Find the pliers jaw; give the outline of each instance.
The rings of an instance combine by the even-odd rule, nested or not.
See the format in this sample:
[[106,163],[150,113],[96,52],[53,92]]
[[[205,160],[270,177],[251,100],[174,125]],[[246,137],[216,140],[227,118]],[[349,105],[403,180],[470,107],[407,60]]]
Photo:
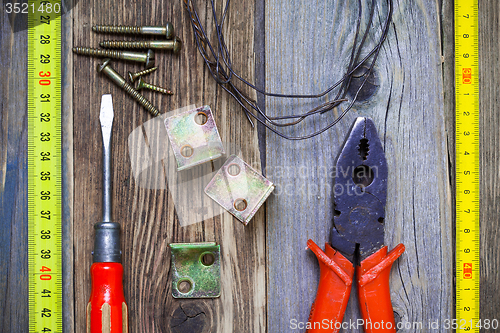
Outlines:
[[334,195],[335,199],[335,207],[334,226],[331,231],[330,242],[334,248],[340,251],[353,263],[362,261],[380,249],[384,246],[384,235],[385,207],[387,192],[387,165],[383,149],[374,124],[370,118],[358,117],[354,123],[339,155],[336,164]]

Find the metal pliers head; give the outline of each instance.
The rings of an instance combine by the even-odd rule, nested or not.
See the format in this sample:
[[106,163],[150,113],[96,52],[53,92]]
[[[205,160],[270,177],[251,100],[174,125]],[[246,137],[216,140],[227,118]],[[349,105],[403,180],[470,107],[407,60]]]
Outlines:
[[335,201],[335,209],[334,224],[330,236],[330,243],[346,257],[353,263],[358,249],[360,262],[384,246],[384,235],[385,207],[387,192],[387,165],[384,152],[374,124],[370,118],[358,117],[352,126],[350,132],[345,141],[337,160],[336,166],[334,191]]

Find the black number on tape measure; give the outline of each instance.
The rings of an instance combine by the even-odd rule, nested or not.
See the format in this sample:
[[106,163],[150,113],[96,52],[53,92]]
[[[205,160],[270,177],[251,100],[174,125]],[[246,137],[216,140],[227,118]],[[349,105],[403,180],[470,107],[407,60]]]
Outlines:
[[470,229],[464,229],[464,233],[470,233]]
[[464,136],[469,136],[470,134],[470,132],[468,131],[464,131],[463,135],[464,133]]
[[50,16],[45,16],[41,15],[40,18],[40,22],[44,24],[50,25]]
[[40,133],[40,137],[41,135],[40,141],[47,142],[45,141],[50,141],[50,133],[46,132],[48,133],[41,132],[43,133]]
[[470,190],[464,190],[464,194],[470,194]]
[[45,328],[41,331],[44,332],[50,332],[52,331],[48,328]]
[[[46,219],[50,220],[51,216],[50,217],[51,212],[49,211],[41,211],[40,213],[41,217]],[[50,231],[49,232],[50,234]]]
[[464,112],[463,113],[464,116],[469,116],[470,114],[470,112],[466,111]]
[[470,175],[470,171],[466,170],[465,172],[464,170],[464,175]]
[[44,308],[41,312],[41,316],[44,317],[51,317],[51,310],[46,308]]
[[[49,239],[51,238],[50,234],[50,230],[41,230],[41,239]],[[50,215],[49,218],[50,220]]]
[[41,191],[40,193],[41,197],[40,196],[41,200],[50,200],[50,191]]
[[51,291],[46,289],[43,289],[42,294],[45,294],[43,295],[41,296],[43,297],[51,297]]
[[50,157],[50,152],[42,152],[40,153],[41,157],[41,161],[50,161],[49,155]]
[[40,63],[45,64],[51,63],[50,62],[50,56],[49,54],[45,55],[42,55],[41,53],[40,58]]
[[463,38],[469,38],[469,34],[463,34]]
[[52,252],[49,250],[41,250],[41,258],[44,259],[50,259],[51,257],[50,253]]
[[41,113],[40,116],[40,121],[43,122],[49,122],[50,120],[50,113]]
[[[50,99],[50,94],[42,94],[41,93],[40,98],[42,98],[41,102],[50,102],[49,97]],[[42,99],[46,98],[45,99],[45,100]]]
[[468,53],[464,53],[463,56],[463,58],[467,58],[465,59],[469,58],[470,55]]
[[50,44],[50,35],[40,35],[40,44]]
[[464,154],[465,155],[470,155],[469,152],[465,151]]
[[470,311],[470,307],[464,307],[464,311]]
[[470,249],[469,248],[465,248],[464,251],[464,253],[470,253]]
[[467,209],[463,211],[466,213],[470,213],[471,212],[470,209]]
[[43,181],[50,180],[50,172],[41,172],[40,175],[41,175],[40,179]]
[[465,14],[467,15],[463,15],[464,18],[469,18],[469,14]]

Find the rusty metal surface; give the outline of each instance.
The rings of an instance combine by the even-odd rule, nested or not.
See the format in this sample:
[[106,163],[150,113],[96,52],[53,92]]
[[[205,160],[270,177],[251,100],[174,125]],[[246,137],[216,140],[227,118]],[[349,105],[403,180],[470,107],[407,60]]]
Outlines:
[[[165,125],[167,132],[177,163],[177,170],[180,171],[221,157],[225,152],[211,110],[209,106],[204,106],[199,108],[187,111],[165,119]],[[201,116],[206,117],[204,123],[200,124],[196,122],[196,118]]]
[[[214,298],[220,296],[220,246],[213,242],[207,242],[205,243],[174,243],[170,244],[171,252],[172,286],[172,296],[175,298]],[[183,283],[187,286],[183,291],[181,285]],[[204,259],[204,256],[208,256],[210,260]]]
[[385,155],[374,124],[370,118],[358,117],[355,121],[347,137],[337,161],[335,175],[335,205],[334,226],[331,231],[330,240],[333,247],[341,251],[352,261],[358,246],[361,261],[378,250],[384,245],[385,206],[387,193],[387,179],[388,173]]
[[260,174],[236,155],[231,155],[225,163],[210,182],[205,189],[205,193],[239,220],[246,226],[274,189],[274,184]]

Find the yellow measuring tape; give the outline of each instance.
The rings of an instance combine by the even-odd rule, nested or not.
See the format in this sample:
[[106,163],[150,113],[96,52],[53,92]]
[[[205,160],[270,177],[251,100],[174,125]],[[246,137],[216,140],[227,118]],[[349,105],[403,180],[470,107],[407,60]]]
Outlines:
[[29,277],[29,332],[62,332],[62,268],[61,231],[62,215],[61,190],[62,186],[61,149],[61,29],[60,14],[62,10],[60,1],[28,1],[28,206],[28,255]]
[[480,321],[479,310],[480,265],[479,258],[480,254],[479,211],[479,106],[478,55],[478,5],[477,0],[456,0],[455,5],[455,54],[456,106],[456,269],[456,305],[457,331],[479,332],[480,328],[486,328],[492,325],[488,320]]

